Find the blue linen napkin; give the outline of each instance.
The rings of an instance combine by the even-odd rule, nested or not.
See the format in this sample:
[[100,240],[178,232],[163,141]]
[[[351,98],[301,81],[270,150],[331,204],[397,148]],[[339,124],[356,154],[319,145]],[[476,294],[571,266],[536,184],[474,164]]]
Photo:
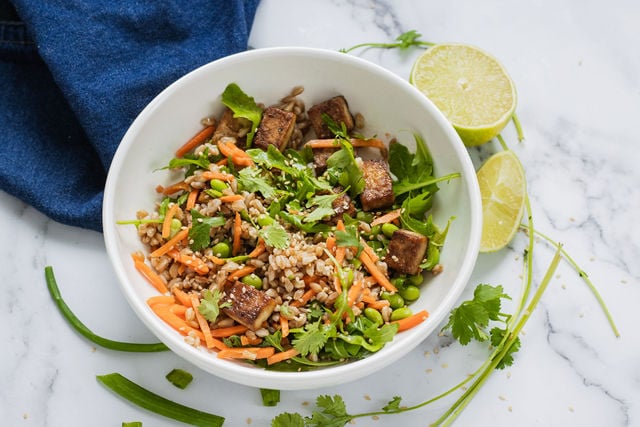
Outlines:
[[56,221],[69,225],[101,231],[101,212],[104,183],[111,160],[122,137],[136,116],[150,100],[176,79],[205,63],[246,49],[249,34],[259,0],[73,0],[11,0],[0,0],[0,188],[26,202]]

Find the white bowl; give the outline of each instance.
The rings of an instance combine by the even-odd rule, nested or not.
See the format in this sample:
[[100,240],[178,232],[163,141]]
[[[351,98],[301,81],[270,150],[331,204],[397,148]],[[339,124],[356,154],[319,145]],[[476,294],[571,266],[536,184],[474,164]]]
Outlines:
[[[466,285],[476,261],[481,233],[481,201],[474,169],[465,147],[448,121],[427,98],[398,76],[370,62],[341,53],[317,49],[291,47],[253,50],[227,57],[205,65],[184,76],[160,93],[137,117],[123,138],[110,167],[104,194],[103,225],[106,248],[127,301],[147,327],[175,353],[208,372],[231,381],[250,386],[285,390],[304,389],[335,385],[357,379],[384,368],[410,351],[442,324]],[[380,351],[364,359],[343,365],[306,372],[279,372],[266,370],[243,363],[219,359],[214,353],[188,345],[182,336],[167,325],[150,310],[145,301],[156,292],[134,268],[130,253],[143,249],[133,226],[117,225],[115,221],[134,218],[136,211],[142,208],[152,212],[157,195],[154,189],[158,184],[168,184],[177,179],[165,171],[154,171],[168,163],[177,148],[200,128],[200,118],[223,112],[220,94],[231,81],[237,83],[245,92],[264,104],[275,103],[295,86],[302,85],[306,89],[301,96],[307,106],[338,94],[345,95],[352,111],[362,113],[367,120],[366,136],[390,133],[412,149],[414,131],[423,136],[434,159],[437,176],[455,172],[461,172],[461,178],[440,184],[440,190],[435,197],[433,213],[436,224],[444,226],[451,215],[455,217],[441,255],[444,272],[427,279],[419,299],[411,305],[414,312],[425,308],[431,316],[420,325],[399,334]]]

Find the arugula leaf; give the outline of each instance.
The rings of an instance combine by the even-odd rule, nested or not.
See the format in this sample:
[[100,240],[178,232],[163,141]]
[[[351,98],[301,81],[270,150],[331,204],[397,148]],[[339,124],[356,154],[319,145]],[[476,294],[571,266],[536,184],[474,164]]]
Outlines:
[[499,320],[501,304],[501,299],[511,299],[504,291],[502,285],[494,286],[486,284],[480,284],[475,288],[473,299],[465,301],[451,311],[448,323],[445,325],[444,329],[451,329],[452,334],[462,345],[466,345],[473,339],[480,341],[486,341],[490,337],[484,330],[488,325],[490,320]]
[[262,228],[258,231],[259,236],[263,238],[267,246],[276,247],[274,248],[283,249],[289,247],[289,236],[287,232],[279,223],[274,223]]
[[307,233],[320,233],[329,231],[330,229],[329,225],[320,223],[310,222],[307,223],[303,222],[303,217],[289,213],[291,212],[281,211],[280,210],[279,214],[285,221],[291,224],[298,229]]
[[201,250],[209,246],[211,242],[211,228],[223,226],[226,222],[225,218],[221,216],[208,217],[203,215],[195,209],[191,209],[192,221],[192,225],[189,231],[190,248],[195,251]]
[[217,288],[212,291],[205,289],[202,293],[202,298],[198,307],[198,311],[202,314],[205,319],[211,322],[215,322],[220,313],[221,308],[231,307],[231,303],[227,302],[220,304],[220,299],[222,298],[222,294]]
[[244,93],[237,84],[232,83],[227,86],[222,94],[222,103],[233,111],[235,118],[247,118],[252,124],[251,130],[247,135],[247,147],[250,147],[254,136],[262,117],[262,110],[256,103],[253,98]]
[[343,334],[338,334],[338,337],[348,343],[360,346],[371,352],[378,352],[386,343],[391,341],[396,334],[398,329],[398,323],[390,323],[384,325],[379,328],[373,325],[364,331],[363,335]]

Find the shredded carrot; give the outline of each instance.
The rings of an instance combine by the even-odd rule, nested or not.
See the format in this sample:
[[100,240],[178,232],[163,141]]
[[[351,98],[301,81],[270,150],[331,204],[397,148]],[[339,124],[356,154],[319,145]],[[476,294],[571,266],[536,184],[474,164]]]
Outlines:
[[210,171],[204,171],[201,175],[202,179],[209,180],[216,179],[227,182],[233,181],[236,178],[231,174],[229,174],[220,172]]
[[386,300],[375,300],[370,302],[366,301],[368,307],[369,307],[373,308],[377,310],[381,310],[382,308],[390,306],[390,302]]
[[199,258],[194,255],[188,254],[184,254],[179,251],[175,249],[171,249],[167,254],[168,255],[178,262],[192,269],[197,273],[201,275],[206,275],[209,271],[209,266],[203,261]]
[[252,273],[257,268],[254,266],[246,266],[238,269],[234,271],[230,274],[227,276],[227,280],[231,282],[233,282],[239,279]]
[[171,311],[172,306],[167,304],[157,304],[150,307],[155,314],[168,324],[174,329],[179,332],[183,335],[189,335],[191,332],[204,341],[204,336],[201,331],[192,327],[183,319]]
[[211,329],[212,336],[216,338],[220,338],[229,337],[233,335],[240,335],[245,333],[249,329],[243,325],[235,325],[233,326]]
[[216,162],[216,165],[223,166],[228,164],[228,158],[224,158]]
[[392,323],[396,323],[399,325],[398,332],[404,331],[414,327],[421,323],[428,318],[429,314],[426,310],[422,310],[406,318],[392,322]]
[[373,262],[377,262],[379,259],[379,257],[373,249],[368,245],[364,239],[361,239],[361,243],[363,248],[363,251],[371,258]]
[[281,315],[280,316],[281,335],[283,339],[289,335],[289,323],[288,319]]
[[316,295],[316,293],[313,289],[309,289],[298,299],[293,301],[291,304],[292,306],[299,307],[303,306],[308,302],[310,301],[312,297]]
[[265,359],[271,356],[275,353],[275,347],[234,347],[218,351],[217,356],[220,358],[245,359],[252,360],[261,359]]
[[212,136],[215,130],[215,126],[207,126],[196,134],[183,145],[176,151],[175,155],[179,158],[183,157],[184,155],[203,143]]
[[207,259],[208,259],[217,265],[223,265],[227,262],[223,259],[212,255],[207,255]]
[[335,253],[336,245],[336,238],[333,236],[329,236],[326,241],[326,247],[329,252],[333,254]]
[[[367,147],[378,148],[386,157],[387,150],[386,146],[382,140],[375,138],[365,139],[361,139],[351,138],[350,142],[353,147]],[[339,144],[336,143],[335,139],[317,139],[308,141],[305,145],[306,145],[312,148],[338,148]]]
[[175,314],[184,319],[186,319],[186,311],[189,308],[181,304],[175,304],[175,303],[171,305],[170,310]]
[[148,265],[143,261],[138,260],[134,260],[134,266],[156,290],[162,294],[169,292],[163,279]]
[[175,303],[175,299],[173,296],[169,295],[156,295],[158,296],[153,296],[147,299],[147,304],[150,306],[157,304],[173,304]]
[[391,292],[396,292],[397,289],[389,280],[378,268],[375,263],[368,254],[363,251],[360,254],[359,258],[365,266],[367,270],[376,280],[378,284],[387,290]]
[[172,292],[179,303],[187,307],[192,307],[191,301],[191,297],[187,293],[180,289],[176,287],[172,288]]
[[230,158],[232,162],[236,165],[241,166],[252,166],[253,162],[250,156],[243,150],[237,147],[235,143],[228,139],[222,138],[218,143],[218,147],[221,153],[226,157]]
[[255,258],[262,254],[266,249],[266,245],[265,241],[261,238],[260,238],[256,246],[248,255],[249,257],[254,258]]
[[294,348],[291,348],[291,349],[276,353],[273,355],[267,358],[267,364],[270,365],[289,359],[298,355],[299,351]]
[[131,253],[131,256],[134,261],[140,261],[144,262],[145,258],[144,254],[142,252],[138,251]]
[[189,230],[187,229],[183,229],[178,232],[169,240],[166,243],[155,250],[148,256],[153,257],[159,257],[164,255],[172,249],[173,249],[176,244],[183,240],[188,236]]
[[263,340],[259,337],[255,337],[251,338],[249,337],[245,334],[240,336],[240,341],[242,346],[252,346],[259,345]]
[[349,289],[347,296],[347,305],[350,307],[354,305],[361,294],[363,290],[363,286],[364,286],[362,281],[355,281]]
[[189,194],[189,195],[186,202],[186,210],[189,211],[194,207],[197,200],[199,194],[199,190],[197,189],[193,189]]
[[177,203],[173,203],[166,211],[162,226],[161,237],[166,240],[170,237],[171,229],[171,223],[173,218],[180,208]]
[[203,317],[198,308],[200,304],[200,301],[196,294],[191,294],[190,298],[191,302],[195,315],[197,321],[204,336],[207,348],[214,348],[215,344],[211,332],[208,321]]
[[241,237],[242,231],[241,226],[242,222],[241,217],[239,212],[236,212],[233,227],[233,232],[232,255],[237,256],[241,249]]
[[224,203],[230,203],[241,200],[245,197],[239,194],[234,194],[232,195],[226,195],[219,197],[219,200]]
[[401,216],[401,208],[394,210],[374,219],[370,224],[372,227],[378,225],[386,223],[389,223],[397,219]]
[[176,193],[180,191],[187,191],[191,190],[189,184],[185,183],[184,181],[180,181],[167,187],[159,186],[156,187],[156,191],[165,195],[170,195]]

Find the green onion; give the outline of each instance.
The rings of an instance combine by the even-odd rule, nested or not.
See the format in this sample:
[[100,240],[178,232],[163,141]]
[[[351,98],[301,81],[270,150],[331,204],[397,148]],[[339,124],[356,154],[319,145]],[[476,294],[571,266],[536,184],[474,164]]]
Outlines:
[[263,404],[265,406],[277,406],[280,400],[280,391],[278,390],[261,388],[260,390],[262,398]]
[[181,389],[185,389],[189,385],[193,379],[193,375],[188,372],[181,369],[174,369],[166,375],[166,379],[170,382],[175,386]]
[[76,331],[92,342],[102,347],[113,350],[131,352],[156,352],[169,350],[163,343],[134,343],[115,341],[96,335],[79,320],[64,301],[61,295],[51,266],[45,266],[45,277],[48,289],[53,300],[63,316]]
[[191,425],[202,427],[218,427],[223,425],[225,418],[220,416],[193,409],[177,403],[160,396],[140,386],[118,373],[113,373],[109,374],[96,376],[97,380],[115,393],[132,403],[157,414]]
[[132,422],[122,422],[122,427],[141,427],[143,426],[142,422],[136,421]]

